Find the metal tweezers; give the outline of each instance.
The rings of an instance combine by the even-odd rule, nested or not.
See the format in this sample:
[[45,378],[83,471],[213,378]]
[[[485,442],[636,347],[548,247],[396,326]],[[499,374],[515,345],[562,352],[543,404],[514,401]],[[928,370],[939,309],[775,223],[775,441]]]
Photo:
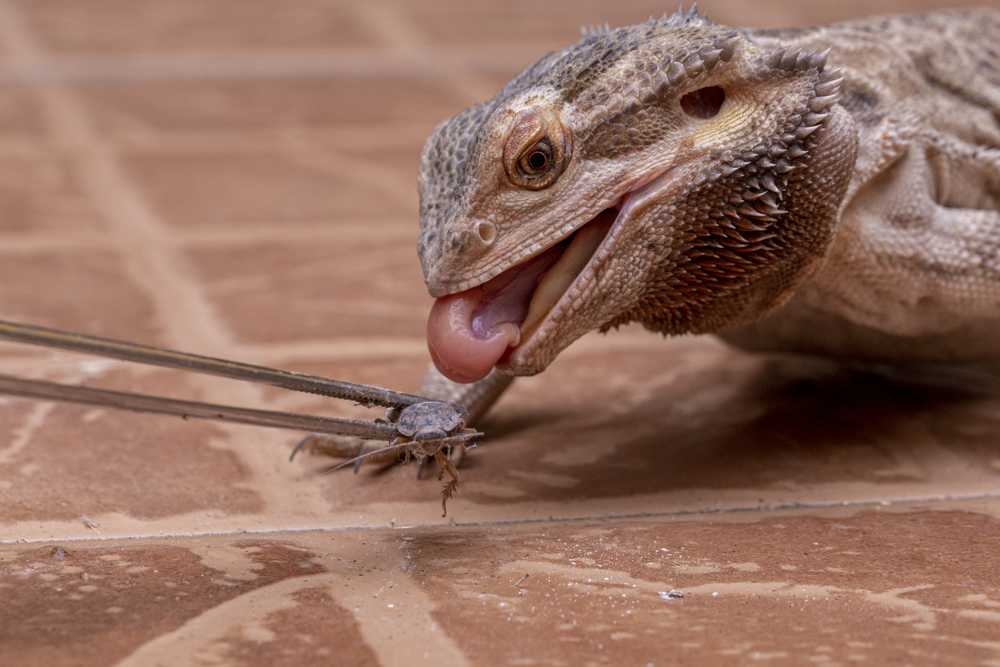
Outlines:
[[[367,407],[381,406],[399,411],[423,403],[439,403],[429,398],[370,386],[180,352],[42,327],[0,320],[0,339],[77,352],[265,384],[292,390],[348,400]],[[401,433],[395,420],[371,422],[201,403],[0,375],[0,394],[100,406],[125,410],[305,431],[314,433],[358,437],[362,439],[392,441],[413,434]],[[460,415],[466,414],[465,407],[448,403]]]

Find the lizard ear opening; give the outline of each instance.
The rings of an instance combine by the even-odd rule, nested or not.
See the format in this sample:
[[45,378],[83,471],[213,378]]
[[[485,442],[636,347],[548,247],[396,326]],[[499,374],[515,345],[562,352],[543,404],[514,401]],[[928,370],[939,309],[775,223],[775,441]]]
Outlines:
[[712,118],[718,114],[725,99],[725,93],[723,89],[717,86],[712,86],[693,91],[683,96],[680,101],[681,108],[688,116],[705,120]]

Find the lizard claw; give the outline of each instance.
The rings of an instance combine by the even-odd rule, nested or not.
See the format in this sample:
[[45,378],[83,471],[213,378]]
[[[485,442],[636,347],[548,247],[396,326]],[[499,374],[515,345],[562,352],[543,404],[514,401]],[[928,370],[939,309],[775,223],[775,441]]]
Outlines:
[[368,443],[364,443],[361,447],[359,452],[353,469],[354,474],[357,474],[365,457],[368,453],[370,451],[370,447]]

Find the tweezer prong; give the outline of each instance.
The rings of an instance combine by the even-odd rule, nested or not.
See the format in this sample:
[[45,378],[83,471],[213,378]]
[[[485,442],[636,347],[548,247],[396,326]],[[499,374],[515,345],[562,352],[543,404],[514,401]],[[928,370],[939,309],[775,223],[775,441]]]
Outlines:
[[[266,384],[292,390],[349,400],[368,407],[376,405],[400,409],[432,399],[376,387],[208,357],[43,327],[0,320],[0,338],[13,341],[113,358]],[[456,409],[465,414],[465,408],[455,405]]]
[[142,412],[254,425],[389,441],[395,440],[399,434],[394,424],[343,419],[227,406],[173,399],[42,381],[0,375],[0,394],[12,395],[45,400],[53,400]]

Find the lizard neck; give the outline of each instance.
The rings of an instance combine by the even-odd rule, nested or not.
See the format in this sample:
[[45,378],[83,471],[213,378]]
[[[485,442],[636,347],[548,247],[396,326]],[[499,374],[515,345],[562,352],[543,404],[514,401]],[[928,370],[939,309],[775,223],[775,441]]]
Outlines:
[[[788,174],[787,185],[781,193],[780,210],[752,254],[742,250],[740,256],[726,248],[707,246],[701,253],[686,251],[684,264],[678,264],[670,254],[655,269],[635,307],[608,325],[605,329],[630,321],[640,322],[648,329],[666,334],[703,333],[719,331],[759,320],[786,302],[798,287],[820,266],[833,243],[845,194],[850,183],[857,151],[858,135],[854,120],[841,108],[835,107],[815,140],[816,145],[807,159]],[[691,201],[705,200],[703,193],[692,191]],[[689,216],[685,211],[676,211],[672,214],[679,220]],[[728,195],[715,193],[713,199],[725,202]],[[728,263],[719,262],[719,257],[735,259]]]

